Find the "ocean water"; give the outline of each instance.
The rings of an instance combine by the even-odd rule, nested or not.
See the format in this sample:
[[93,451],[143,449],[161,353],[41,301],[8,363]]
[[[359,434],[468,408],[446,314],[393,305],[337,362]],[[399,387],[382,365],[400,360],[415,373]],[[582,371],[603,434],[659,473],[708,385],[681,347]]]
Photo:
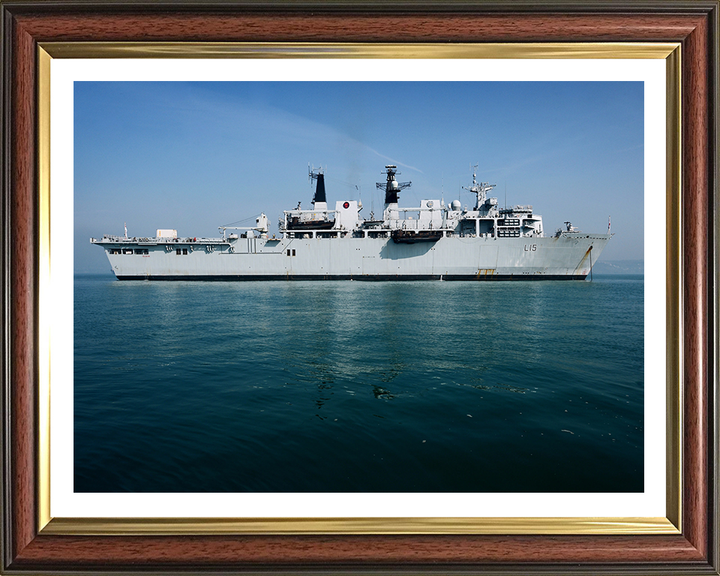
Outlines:
[[643,276],[595,276],[594,282],[270,282],[266,283],[120,282],[109,276],[76,276],[74,290],[74,463],[76,492],[632,492],[643,491]]

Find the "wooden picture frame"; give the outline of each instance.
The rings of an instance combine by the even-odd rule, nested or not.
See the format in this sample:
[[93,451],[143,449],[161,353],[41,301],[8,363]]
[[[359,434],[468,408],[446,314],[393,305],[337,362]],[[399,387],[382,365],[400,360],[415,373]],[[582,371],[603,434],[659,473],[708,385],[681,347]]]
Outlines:
[[[2,157],[3,423],[3,477],[2,572],[10,574],[46,572],[364,572],[481,572],[485,573],[588,572],[719,573],[718,510],[717,300],[717,151],[718,2],[595,2],[547,4],[456,2],[433,6],[421,3],[271,3],[149,2],[18,1],[2,1]],[[585,42],[680,43],[681,78],[679,151],[683,167],[678,177],[683,199],[678,222],[682,253],[678,253],[681,326],[676,326],[682,434],[677,449],[682,472],[676,486],[681,531],[660,533],[558,534],[527,534],[504,526],[495,533],[471,534],[460,530],[414,533],[321,534],[301,529],[295,534],[235,534],[218,526],[215,531],[193,532],[133,531],[132,525],[98,534],[45,529],[38,445],[44,441],[45,430],[40,418],[39,281],[44,269],[40,235],[44,156],[39,152],[41,93],[42,44],[53,43],[68,51],[84,43],[142,42],[147,43],[222,42],[383,43],[568,43]]]

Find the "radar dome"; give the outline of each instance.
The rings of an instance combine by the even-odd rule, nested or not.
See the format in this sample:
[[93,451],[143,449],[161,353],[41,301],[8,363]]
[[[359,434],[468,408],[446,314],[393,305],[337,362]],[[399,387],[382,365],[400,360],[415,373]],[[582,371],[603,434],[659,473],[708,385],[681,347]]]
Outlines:
[[461,208],[461,203],[459,200],[455,200],[451,203],[451,207],[453,211],[459,211]]

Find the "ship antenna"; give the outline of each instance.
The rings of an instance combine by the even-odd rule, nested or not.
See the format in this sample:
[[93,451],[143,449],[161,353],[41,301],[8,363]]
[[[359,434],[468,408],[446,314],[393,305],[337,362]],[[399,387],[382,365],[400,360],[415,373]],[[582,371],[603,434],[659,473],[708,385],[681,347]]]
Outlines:
[[125,239],[129,238],[128,237],[127,228],[126,222],[124,223],[124,227]]
[[[477,172],[478,164],[471,165],[471,170],[473,174],[472,186],[468,187],[461,186],[461,188],[469,191],[477,195],[476,205],[476,209],[479,209],[481,203],[485,202],[486,197],[486,193],[493,189],[496,185],[485,182],[477,183]],[[459,195],[458,199],[460,199],[460,190]]]

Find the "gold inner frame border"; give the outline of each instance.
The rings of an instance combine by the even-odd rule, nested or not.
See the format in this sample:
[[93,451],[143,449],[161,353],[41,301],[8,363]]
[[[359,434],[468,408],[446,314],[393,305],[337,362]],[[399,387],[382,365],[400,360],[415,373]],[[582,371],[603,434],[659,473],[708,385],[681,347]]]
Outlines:
[[[37,148],[39,236],[39,311],[38,334],[39,343],[38,422],[38,529],[41,534],[64,535],[150,535],[249,534],[278,535],[429,534],[598,535],[679,534],[682,530],[682,375],[681,238],[682,175],[681,134],[681,43],[558,43],[446,44],[338,44],[322,43],[48,42],[40,42],[37,55],[38,87],[38,127]],[[52,307],[49,286],[51,257],[50,234],[50,84],[51,62],[53,58],[194,58],[260,58],[510,59],[664,59],[666,63],[666,204],[667,208],[666,301],[666,517],[638,517],[422,518],[52,518],[50,510],[50,324],[47,311]]]

